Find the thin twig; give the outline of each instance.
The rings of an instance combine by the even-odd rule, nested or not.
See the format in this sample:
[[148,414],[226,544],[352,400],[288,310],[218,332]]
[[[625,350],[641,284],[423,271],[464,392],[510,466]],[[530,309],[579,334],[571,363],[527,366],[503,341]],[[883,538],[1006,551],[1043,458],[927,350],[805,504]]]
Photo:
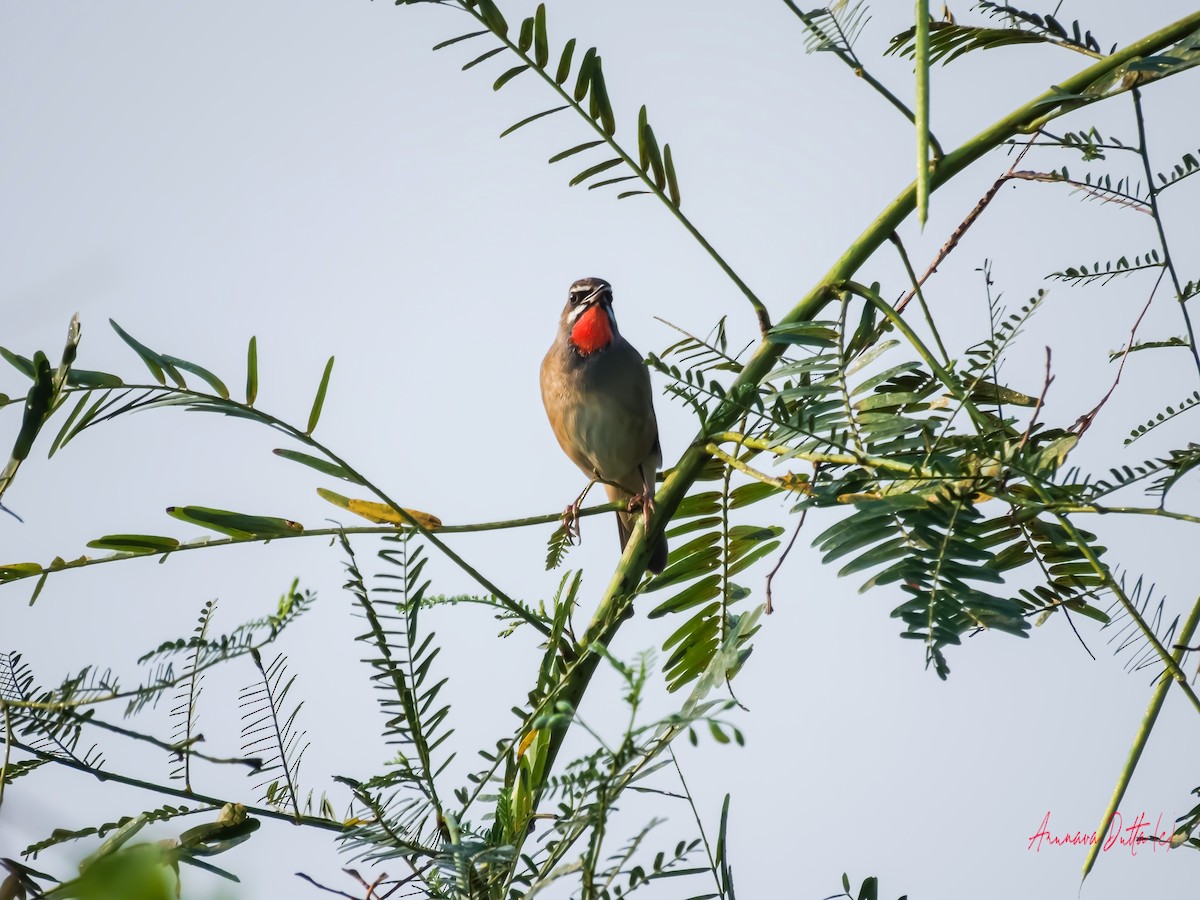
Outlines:
[[949,364],[950,358],[947,352],[928,306],[905,248],[897,232],[893,232],[889,238],[892,244],[896,247],[911,283],[917,299],[939,349],[944,363]]
[[765,582],[765,613],[770,616],[773,612],[773,604],[772,585],[773,579],[780,569],[791,551],[805,523],[808,507],[800,512],[796,527],[790,540],[775,565],[767,575]]
[[1122,373],[1128,357],[1133,347],[1136,334],[1140,325],[1150,306],[1166,272],[1164,267],[1157,278],[1148,298],[1131,329],[1114,381],[1102,398],[1091,410],[1079,417],[1071,428],[1081,437],[1091,425],[1097,415],[1112,396],[1119,384]]
[[1021,180],[1046,183],[1065,184],[1105,203],[1114,203],[1120,206],[1148,214],[1153,214],[1145,200],[1127,192],[1065,177],[1056,172],[1042,172],[1030,170],[1022,170],[1007,174],[1003,180]]
[[1013,176],[1017,166],[1029,150],[1032,143],[1032,137],[1020,151],[1007,172],[998,178],[953,232],[924,273],[895,307],[897,313],[901,313],[923,285],[937,270],[940,265],[956,247],[966,232],[980,216],[1006,181]]
[[3,721],[5,742],[3,759],[0,763],[0,809],[3,805],[4,795],[12,744],[12,733],[10,715],[8,705],[3,698],[0,698],[0,710],[3,714]]
[[1051,347],[1045,346],[1045,371],[1043,387],[1034,408],[1028,425],[1016,449],[1018,453],[1025,447],[1035,427],[1039,414],[1043,407],[1048,390],[1054,378],[1051,372]]
[[758,481],[785,490],[795,491],[801,483],[793,480],[775,477],[762,472],[752,467],[722,450],[714,443],[709,443],[705,448],[708,453],[725,463],[731,468],[740,471]]
[[[102,770],[70,758],[39,750],[14,738],[10,741],[13,747],[43,760],[67,767],[93,776],[102,781],[111,781],[146,790],[158,794],[171,796],[186,800],[207,804],[218,810],[226,804],[227,800],[132,777],[107,769]],[[350,828],[339,821],[304,815],[299,821],[289,813],[282,813],[269,808],[243,804],[248,814],[343,834]]]
[[[848,52],[831,42],[826,42],[826,49],[851,68],[855,75],[867,83],[913,124],[916,125],[916,116],[909,107],[869,73],[852,49]],[[785,4],[802,22],[809,31],[819,39],[826,39],[827,35],[812,21],[811,14],[803,11],[791,0],[782,0]],[[933,133],[928,131],[929,139],[933,152],[933,162],[940,160],[945,154]]]
[[716,886],[722,897],[724,893],[718,874],[716,859],[704,828],[703,822],[698,812],[692,795],[686,781],[673,748],[668,745],[667,749],[684,791],[685,798],[691,810],[702,840],[709,863],[709,867],[713,874],[716,881]]
[[124,728],[120,726],[102,721],[89,714],[80,714],[71,709],[68,713],[82,724],[93,726],[136,740],[144,742],[182,757],[184,751],[193,756],[215,764],[245,765],[255,772],[263,767],[263,761],[257,758],[239,757],[224,758],[211,756],[194,749],[193,745],[204,740],[203,735],[197,735],[185,742],[171,742],[163,741],[151,735]]
[[[295,538],[318,537],[336,537],[343,533],[348,535],[395,534],[404,526],[388,525],[334,527],[239,537],[214,538],[200,543],[182,543],[174,548],[141,553],[118,553],[108,556],[74,558],[52,568],[7,573],[0,580],[0,585],[68,570],[137,558],[163,558],[188,551],[240,544],[276,542]],[[456,525],[443,525],[435,530],[440,534],[473,533],[524,527],[561,522],[562,512],[513,519]],[[578,517],[598,515],[614,511],[623,511],[628,507],[625,502],[603,504],[578,511]]]
[[296,872],[295,875],[303,879],[318,889],[352,900],[358,900],[358,898],[346,892],[329,887],[318,882],[310,876],[302,872]]
[[1142,158],[1149,196],[1149,206],[1157,228],[1163,255],[1163,262],[1170,274],[1188,334],[1190,347],[1198,372],[1200,372],[1200,350],[1197,346],[1196,336],[1187,306],[1183,288],[1174,265],[1157,201],[1158,191],[1155,185],[1149,157],[1140,90],[1135,86],[1131,91],[1139,137],[1139,154]]
[[1174,512],[1157,507],[1115,507],[1092,504],[1075,506],[1067,505],[1052,505],[1047,507],[1048,511],[1069,514],[1081,513],[1086,514],[1091,513],[1103,515],[1111,514],[1122,515],[1140,515],[1153,516],[1200,525],[1200,516]]

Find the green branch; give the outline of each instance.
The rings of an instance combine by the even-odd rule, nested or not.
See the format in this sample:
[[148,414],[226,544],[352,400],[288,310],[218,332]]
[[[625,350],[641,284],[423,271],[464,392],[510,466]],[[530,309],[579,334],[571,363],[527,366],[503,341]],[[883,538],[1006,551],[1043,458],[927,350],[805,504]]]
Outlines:
[[[709,434],[730,429],[742,413],[738,402],[768,375],[784,351],[784,346],[764,339],[730,387],[728,398],[713,411],[705,430],[696,437],[668,475],[655,499],[656,511],[646,532],[639,520],[581,642],[606,647],[632,610],[632,601],[649,559],[650,549],[708,461]],[[1092,84],[1128,62],[1170,46],[1200,28],[1200,11],[1153,33],[1085,69],[1019,107],[945,156],[929,178],[932,192],[1003,143],[1031,128],[1066,102],[1062,94],[1079,95]],[[811,321],[834,298],[833,287],[849,280],[914,210],[916,198],[916,186],[913,182],[892,201],[780,322],[780,326]],[[561,697],[577,708],[595,671],[598,654],[589,654],[562,691]],[[560,729],[552,735],[545,768],[549,772],[567,731]],[[1074,101],[1085,104],[1104,98],[1098,96]]]
[[[1055,517],[1107,588],[1112,591],[1125,611],[1133,620],[1144,637],[1163,662],[1172,679],[1179,682],[1181,689],[1195,708],[1200,713],[1200,699],[1190,685],[1187,677],[1173,656],[1162,644],[1108,569],[1101,561],[1093,549],[1067,516],[1062,511],[1054,511]],[[1052,504],[1052,500],[1041,483],[1032,479],[1028,483],[1049,508]]]
[[[853,70],[855,75],[863,80],[912,123],[916,125],[916,116],[912,110],[886,87],[869,73],[852,49],[848,52],[830,41],[824,49],[831,53]],[[827,38],[823,31],[814,23],[810,14],[803,11],[791,0],[782,0],[785,4],[802,22],[813,35],[821,39]],[[930,130],[929,140],[934,152],[934,160],[940,159],[944,154],[941,146]]]
[[[14,738],[10,743],[13,747],[40,759],[91,775],[102,781],[110,781],[168,796],[211,805],[215,809],[219,810],[228,802],[237,802],[198,793],[194,791],[146,781],[109,770],[100,770],[71,759],[36,749]],[[248,814],[343,834],[349,830],[349,826],[336,821],[310,816],[297,817],[268,808],[242,804]]]
[[1162,251],[1163,263],[1171,277],[1177,300],[1181,310],[1189,338],[1189,346],[1199,374],[1200,372],[1200,350],[1197,346],[1196,335],[1186,301],[1186,297],[1171,254],[1158,204],[1158,195],[1160,190],[1155,183],[1149,157],[1140,90],[1134,86],[1131,92],[1134,108],[1139,140],[1138,154],[1141,158],[1147,182],[1148,200],[1151,213],[1155,223]]
[[[425,525],[341,457],[312,436],[309,431],[303,431],[270,413],[225,397],[177,386],[122,384],[121,388],[128,392],[138,391],[164,395],[163,401],[152,401],[152,405],[183,405],[191,403],[198,409],[228,413],[228,409],[236,409],[240,415],[271,427],[325,455],[344,479],[365,487],[409,525],[502,603],[508,610],[544,635],[549,636],[548,627],[444,543]],[[0,577],[0,584],[25,577],[40,576],[65,568],[91,564],[93,561],[78,561],[51,569],[10,569],[8,574]],[[62,390],[63,396],[73,393],[90,393],[97,388],[81,386]],[[186,548],[181,546],[165,551],[132,555],[163,556]],[[185,549],[239,542],[229,540],[189,546]],[[250,540],[279,540],[282,534],[274,534],[270,537],[251,536]],[[108,562],[129,557],[123,555],[103,559]],[[332,533],[328,530],[316,530],[307,534]],[[548,521],[558,520],[557,515]],[[119,415],[119,411],[108,415]]]
[[598,119],[592,118],[573,94],[556,81],[551,73],[505,34],[498,33],[476,4],[458,0],[458,5],[473,17],[543,79],[565,104],[576,112],[636,175],[649,191],[656,196],[737,287],[754,309],[761,332],[765,334],[771,326],[768,310],[758,297],[658,184],[650,172],[640,166],[615,140]]
[[[1102,817],[1100,825],[1096,832],[1097,840],[1090,848],[1084,864],[1082,876],[1085,880],[1095,863],[1113,816],[1123,799],[1128,786],[1142,754],[1174,678],[1170,677],[1164,672],[1156,686],[1149,705],[1139,726],[1125,765],[1119,777],[1108,806]],[[1176,669],[1182,663],[1186,648],[1200,623],[1200,597],[1194,604],[1179,636],[1177,647],[1172,656]]]
[[[333,537],[343,534],[381,535],[396,534],[399,526],[388,525],[307,529],[269,535],[250,535],[243,537],[226,537],[207,540],[201,543],[182,543],[174,548],[142,552],[126,552],[100,557],[83,556],[51,567],[23,568],[0,566],[0,585],[76,569],[137,558],[159,558],[162,563],[169,556],[187,551],[244,544],[277,542],[296,538]],[[525,527],[561,522],[561,512],[520,518],[459,525],[444,525],[435,530],[440,534],[474,533]],[[625,509],[626,503],[617,502],[604,504],[580,510],[579,517],[593,516]]]

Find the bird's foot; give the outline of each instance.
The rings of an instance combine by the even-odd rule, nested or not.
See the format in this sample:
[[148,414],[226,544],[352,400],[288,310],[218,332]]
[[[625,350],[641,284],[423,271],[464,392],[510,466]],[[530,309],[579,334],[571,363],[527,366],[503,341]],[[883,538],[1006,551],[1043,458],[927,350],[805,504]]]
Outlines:
[[571,504],[567,506],[561,518],[563,528],[570,539],[576,543],[580,541],[580,531],[579,524],[580,510],[584,500],[594,484],[597,483],[598,476],[591,480],[583,490]]
[[577,500],[576,502],[566,506],[561,518],[561,525],[563,529],[572,543],[577,543],[580,539],[579,514],[580,506]]
[[653,494],[644,491],[631,497],[628,504],[628,509],[631,513],[640,507],[643,513],[644,525],[648,527],[650,517],[654,509],[654,501]]

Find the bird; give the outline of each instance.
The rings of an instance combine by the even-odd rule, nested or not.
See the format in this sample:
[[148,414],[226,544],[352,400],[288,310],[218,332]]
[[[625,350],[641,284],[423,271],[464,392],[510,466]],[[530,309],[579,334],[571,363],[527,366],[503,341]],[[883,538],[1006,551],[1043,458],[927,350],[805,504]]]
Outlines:
[[[602,482],[611,502],[625,501],[627,508],[617,512],[619,541],[623,551],[635,524],[639,505],[647,525],[653,506],[655,480],[662,456],[649,373],[640,353],[620,335],[613,309],[613,287],[604,279],[589,276],[571,284],[554,341],[541,364],[540,381],[542,400],[554,434],[563,451],[590,479],[586,488],[564,514],[565,527],[578,533],[576,519],[580,503],[594,482]],[[656,575],[666,567],[668,553],[665,535],[655,540],[647,568]]]

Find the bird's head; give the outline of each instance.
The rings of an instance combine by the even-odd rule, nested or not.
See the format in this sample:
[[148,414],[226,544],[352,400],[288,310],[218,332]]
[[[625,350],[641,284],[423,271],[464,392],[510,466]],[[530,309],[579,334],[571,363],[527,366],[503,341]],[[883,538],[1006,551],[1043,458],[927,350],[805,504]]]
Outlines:
[[590,277],[577,280],[570,286],[567,304],[562,315],[562,325],[573,348],[583,356],[604,349],[611,345],[617,334],[617,325],[612,309],[613,296],[610,284],[601,278]]

